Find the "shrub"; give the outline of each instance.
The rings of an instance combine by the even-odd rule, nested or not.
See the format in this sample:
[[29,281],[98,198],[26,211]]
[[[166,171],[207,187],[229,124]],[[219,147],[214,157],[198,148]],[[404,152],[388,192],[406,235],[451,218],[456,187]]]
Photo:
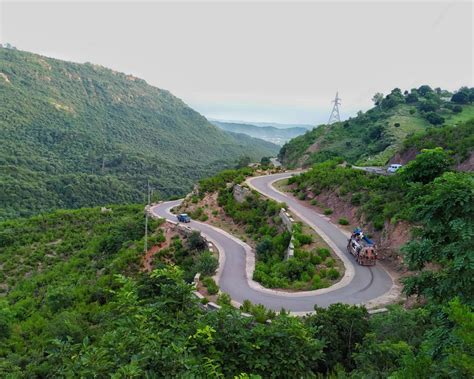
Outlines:
[[373,225],[374,229],[379,231],[383,229],[384,227],[385,221],[383,217],[384,216],[376,216],[373,221]]
[[209,295],[213,295],[218,293],[219,289],[218,285],[216,283],[213,278],[209,277],[205,277],[202,281],[203,285],[207,288],[207,291]]
[[409,112],[410,115],[412,115],[417,111],[414,109],[410,109]]
[[349,225],[349,221],[345,218],[340,218],[338,221],[340,225]]
[[208,251],[206,251],[200,255],[196,266],[197,272],[201,272],[200,273],[205,276],[213,275],[217,269],[218,267],[218,259],[212,255],[212,253]]
[[310,202],[310,204],[315,206],[318,205],[318,201],[316,199],[312,199]]
[[318,248],[317,251],[318,255],[320,256],[323,261],[328,257],[330,256],[330,252],[329,249],[325,248]]
[[351,204],[356,205],[360,205],[362,201],[362,193],[358,192],[359,193],[354,193],[351,198]]
[[217,304],[221,306],[231,306],[231,298],[229,294],[225,293],[220,293],[217,299]]
[[395,128],[396,127],[400,127],[400,123],[396,122],[398,123],[394,123]]
[[298,240],[301,245],[305,245],[309,244],[313,242],[313,239],[311,235],[305,234],[298,234],[295,236],[297,240]]
[[328,258],[325,263],[325,265],[329,268],[333,267],[335,263],[334,259],[330,258]]
[[240,310],[243,312],[247,313],[251,313],[252,308],[252,304],[250,300],[246,299],[242,304],[240,307]]
[[316,265],[317,265],[321,264],[322,260],[322,259],[319,255],[313,254],[311,254],[310,259],[311,264]]
[[458,105],[454,105],[456,106],[453,106],[452,111],[455,113],[461,113],[463,110],[462,106]]
[[324,211],[324,214],[327,215],[331,215],[333,212],[334,211],[328,208],[327,207]]
[[327,277],[332,280],[335,280],[339,278],[340,274],[335,268],[330,268],[327,273]]
[[306,196],[307,195],[303,192],[301,192],[298,194],[298,198],[301,200],[305,200]]
[[200,303],[205,305],[209,303],[209,301],[206,297],[202,297],[204,298],[201,298]]

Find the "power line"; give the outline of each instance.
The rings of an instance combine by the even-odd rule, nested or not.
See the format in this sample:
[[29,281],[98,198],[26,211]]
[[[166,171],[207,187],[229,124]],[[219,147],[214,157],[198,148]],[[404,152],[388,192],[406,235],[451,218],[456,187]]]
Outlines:
[[147,253],[148,249],[148,215],[150,204],[150,188],[149,181],[147,178],[147,205],[145,209],[145,233],[144,250],[145,254]]
[[340,122],[339,104],[340,105],[341,104],[341,100],[338,95],[338,92],[336,92],[336,94],[335,98],[332,102],[334,103],[331,114],[329,118],[328,125],[329,125],[336,122]]

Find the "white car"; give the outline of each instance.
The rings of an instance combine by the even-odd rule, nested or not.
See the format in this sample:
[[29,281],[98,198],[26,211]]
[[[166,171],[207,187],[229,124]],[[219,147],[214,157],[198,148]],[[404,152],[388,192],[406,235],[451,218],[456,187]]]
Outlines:
[[401,165],[403,164],[392,164],[387,168],[387,172],[390,173],[394,173],[403,166]]

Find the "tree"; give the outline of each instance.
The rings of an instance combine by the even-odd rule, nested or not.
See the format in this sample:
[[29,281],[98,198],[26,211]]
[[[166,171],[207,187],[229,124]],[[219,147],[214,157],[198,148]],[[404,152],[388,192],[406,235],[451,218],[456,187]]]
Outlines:
[[424,97],[428,94],[433,92],[433,91],[430,86],[426,85],[423,85],[418,88],[418,93],[423,97]]
[[364,336],[369,330],[368,311],[363,307],[354,306],[343,304],[333,304],[326,308],[315,307],[316,314],[308,317],[305,323],[310,327],[314,328],[316,337],[321,339],[327,343],[323,351],[325,355],[324,366],[326,370],[332,370],[337,364],[341,364],[347,369],[353,369],[353,360],[352,355],[356,345],[362,343]]
[[434,112],[431,112],[426,115],[426,117],[427,121],[434,125],[440,125],[444,123],[445,121],[445,119],[441,116]]
[[407,104],[412,104],[418,102],[418,96],[414,93],[410,93],[406,96],[405,100]]
[[251,163],[251,158],[248,156],[243,156],[245,155],[241,156],[237,162],[236,169],[238,169],[246,167]]
[[256,253],[259,260],[266,261],[270,256],[273,250],[273,245],[272,241],[270,237],[265,237],[262,241],[257,244],[256,249]]
[[379,93],[379,92],[373,96],[372,100],[376,106],[379,106],[384,98],[384,97],[383,93]]
[[[413,212],[415,220],[424,226],[414,230],[415,238],[403,248],[406,262],[412,270],[420,270],[418,274],[405,280],[405,292],[409,295],[415,294],[422,295],[437,301],[442,302],[457,296],[465,303],[474,304],[474,179],[470,174],[447,172],[424,187],[417,197]],[[423,160],[430,160],[427,155]]]
[[408,163],[400,172],[401,177],[408,182],[420,182],[426,184],[442,174],[449,169],[452,163],[448,153],[438,146],[436,149],[423,149],[421,153],[413,160]]
[[262,166],[269,166],[271,163],[271,161],[269,157],[262,157],[260,162]]
[[466,87],[462,87],[452,96],[451,101],[458,104],[468,104],[471,102],[470,97],[470,90]]

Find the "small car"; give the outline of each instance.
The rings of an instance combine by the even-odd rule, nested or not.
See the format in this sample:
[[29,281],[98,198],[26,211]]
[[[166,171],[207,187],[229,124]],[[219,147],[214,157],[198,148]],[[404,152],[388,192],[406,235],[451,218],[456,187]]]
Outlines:
[[403,166],[401,165],[403,164],[392,164],[387,168],[387,172],[390,173],[394,173]]
[[188,223],[192,220],[191,219],[186,213],[182,213],[177,216],[178,222]]

